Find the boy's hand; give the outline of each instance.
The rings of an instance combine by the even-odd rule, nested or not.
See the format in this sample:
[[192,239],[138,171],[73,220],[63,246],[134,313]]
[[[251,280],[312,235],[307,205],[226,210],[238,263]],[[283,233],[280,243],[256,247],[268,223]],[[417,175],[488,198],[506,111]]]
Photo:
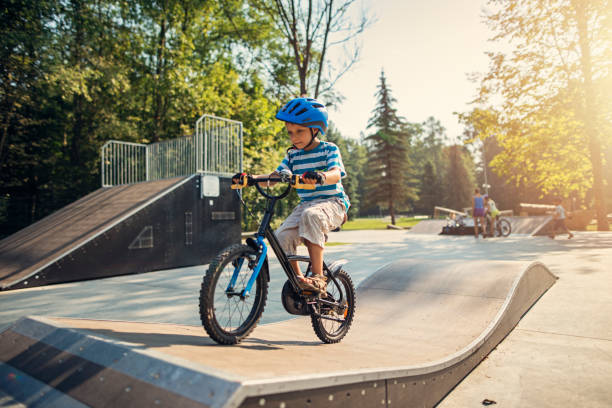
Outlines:
[[246,177],[248,186],[254,186],[256,182],[252,176],[245,173],[236,173],[232,178],[232,184],[242,184],[243,177]]
[[306,184],[320,184],[322,185],[324,183],[325,177],[323,173],[314,171],[308,171],[302,175],[302,178]]

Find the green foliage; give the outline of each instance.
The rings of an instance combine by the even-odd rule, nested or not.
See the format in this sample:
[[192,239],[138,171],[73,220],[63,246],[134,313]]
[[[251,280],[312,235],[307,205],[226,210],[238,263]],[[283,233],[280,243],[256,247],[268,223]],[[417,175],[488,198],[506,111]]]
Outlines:
[[434,207],[440,202],[441,191],[438,185],[436,176],[431,161],[426,161],[420,182],[419,191],[419,198],[415,209],[418,213],[423,214],[432,215]]
[[341,134],[331,122],[325,137],[327,140],[338,145],[340,150],[347,176],[342,181],[345,190],[350,199],[351,205],[348,214],[349,219],[353,219],[359,212],[362,199],[359,187],[361,181],[364,175],[364,168],[366,160],[366,152],[365,147],[354,140],[345,138]]
[[[342,230],[376,230],[387,229],[388,221],[384,219],[376,218],[357,218],[347,222],[342,226]],[[394,225],[402,227],[408,228],[413,226],[423,219],[419,219],[411,217],[399,217]]]
[[[529,184],[533,185],[538,195],[555,194],[565,197],[573,194],[585,195],[591,188],[600,228],[607,231],[604,188],[603,153],[610,140],[610,128],[612,89],[610,82],[612,63],[612,8],[609,0],[567,0],[551,1],[529,0],[489,0],[491,10],[485,18],[496,34],[493,39],[506,41],[511,47],[510,52],[490,53],[491,71],[481,78],[479,102],[484,105],[492,98],[503,98],[503,114],[497,115],[494,133],[503,149],[491,164],[502,174],[511,174],[519,186],[529,189]],[[467,115],[477,132],[487,127],[479,113],[473,112]],[[483,140],[492,133],[479,133],[475,136]]]
[[270,43],[272,30],[257,12],[246,7],[246,1],[236,0],[213,2],[202,0],[177,1],[107,0],[63,0],[58,2],[13,0],[3,8],[0,44],[2,63],[0,71],[0,194],[4,199],[4,220],[0,235],[6,235],[87,194],[99,186],[99,147],[109,139],[147,143],[194,133],[193,124],[202,113],[209,113],[243,121],[245,133],[245,167],[267,168],[281,160],[285,137],[278,137],[282,126],[272,118],[279,103],[267,96],[263,78],[252,66],[243,63],[250,50]]
[[444,148],[444,154],[446,158],[447,164],[446,174],[444,186],[445,195],[444,196],[444,206],[460,210],[471,205],[471,199],[475,185],[475,180],[473,172],[474,164],[470,154],[464,146],[452,145]]

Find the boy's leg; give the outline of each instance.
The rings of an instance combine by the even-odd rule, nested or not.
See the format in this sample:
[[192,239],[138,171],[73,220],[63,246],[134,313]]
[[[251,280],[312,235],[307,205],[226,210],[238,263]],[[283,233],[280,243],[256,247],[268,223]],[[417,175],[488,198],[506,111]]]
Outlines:
[[[303,204],[299,204],[275,232],[275,234],[285,254],[290,255],[295,255],[297,247],[301,242],[301,238],[299,235],[298,225],[304,208]],[[298,261],[290,261],[291,266],[298,277],[303,277]]]
[[[334,200],[324,200],[324,201],[313,203],[307,208],[303,212],[299,225],[299,234],[307,248],[309,253],[313,275],[312,283],[319,287],[314,280],[323,276],[323,258],[324,246],[327,239],[327,233],[333,229],[341,225],[345,215],[343,203]],[[318,288],[324,290],[325,282],[321,279],[319,283],[321,287]]]
[[312,271],[314,275],[323,275],[323,256],[324,248],[321,247],[307,240],[303,240],[308,250],[309,256],[310,258]]
[[557,219],[553,219],[552,228],[552,230],[549,236],[552,240],[553,239],[555,238],[557,229],[558,221]]

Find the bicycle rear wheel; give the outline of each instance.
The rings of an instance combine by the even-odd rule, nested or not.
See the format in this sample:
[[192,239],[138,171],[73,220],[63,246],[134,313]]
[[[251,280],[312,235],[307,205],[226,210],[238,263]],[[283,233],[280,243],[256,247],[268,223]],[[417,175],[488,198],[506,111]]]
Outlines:
[[[331,306],[327,304],[320,303],[318,309],[320,317],[314,314],[311,315],[311,322],[314,330],[318,338],[325,343],[338,343],[348,333],[354,316],[356,295],[353,283],[351,277],[344,270],[340,270],[335,276],[337,283],[330,279],[328,283],[326,301],[336,303],[338,306]],[[331,318],[335,320],[326,319],[325,317]]]
[[506,237],[510,235],[511,231],[511,225],[509,221],[505,219],[501,219],[498,221],[497,230],[499,235],[503,237]]
[[267,295],[267,262],[264,263],[254,283],[248,296],[244,296],[244,291],[255,267],[257,252],[249,246],[239,244],[227,248],[212,261],[201,285],[199,309],[201,321],[205,330],[214,341],[221,344],[236,344],[249,335],[256,325],[262,314],[265,306]]

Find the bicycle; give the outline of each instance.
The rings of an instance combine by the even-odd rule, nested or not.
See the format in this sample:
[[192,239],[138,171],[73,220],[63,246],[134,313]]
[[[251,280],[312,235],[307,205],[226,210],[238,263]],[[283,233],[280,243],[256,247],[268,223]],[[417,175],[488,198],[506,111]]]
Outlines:
[[[278,177],[258,178],[255,187],[266,199],[266,208],[257,232],[254,237],[248,237],[245,244],[235,244],[223,250],[211,263],[203,279],[200,292],[199,312],[203,328],[215,342],[226,345],[237,344],[251,333],[259,321],[265,306],[270,278],[267,252],[266,238],[288,279],[281,290],[282,304],[287,312],[294,315],[310,315],[312,326],[318,338],[325,343],[338,343],[349,331],[355,312],[355,290],[351,277],[342,267],[348,260],[339,260],[329,264],[323,263],[323,271],[328,283],[326,294],[320,294],[300,288],[297,277],[289,261],[295,261],[307,263],[305,276],[312,276],[310,260],[309,256],[286,256],[270,226],[276,203],[289,194],[291,188],[314,189],[314,185],[300,183],[300,176],[283,174]],[[287,187],[278,195],[269,194],[258,184],[262,182],[286,183]],[[247,185],[247,177],[241,177],[241,184],[234,184],[230,187],[239,191]]]
[[[486,216],[487,222],[487,231],[489,232],[488,236],[506,237],[510,235],[511,231],[511,224],[507,219],[499,217],[495,217],[495,222],[492,229],[493,220],[488,211]],[[495,234],[492,232],[495,231]]]

